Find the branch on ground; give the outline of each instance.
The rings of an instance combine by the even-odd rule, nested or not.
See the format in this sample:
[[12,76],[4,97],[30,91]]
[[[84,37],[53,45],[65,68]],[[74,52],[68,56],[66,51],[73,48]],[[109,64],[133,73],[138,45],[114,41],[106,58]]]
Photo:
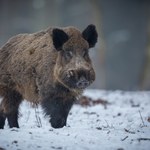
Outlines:
[[102,99],[97,99],[95,100],[91,98],[86,96],[82,96],[82,98],[81,96],[77,102],[76,100],[76,104],[83,106],[83,107],[94,106],[99,104],[104,106],[105,110],[107,107],[107,105],[111,104],[107,101]]

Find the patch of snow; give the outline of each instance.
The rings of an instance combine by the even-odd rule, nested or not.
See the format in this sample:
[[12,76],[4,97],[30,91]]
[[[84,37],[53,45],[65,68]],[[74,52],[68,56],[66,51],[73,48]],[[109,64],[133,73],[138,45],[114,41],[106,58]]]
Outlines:
[[74,105],[69,115],[68,119],[67,126],[60,129],[55,129],[51,127],[48,121],[48,118],[44,117],[43,111],[40,106],[36,109],[31,107],[29,103],[25,102],[21,105],[19,121],[20,127],[19,129],[14,128],[10,129],[6,124],[5,129],[0,130],[0,148],[8,150],[74,150],[96,150],[100,149],[105,150],[150,150],[150,123],[147,118],[150,117],[150,92],[135,92],[113,91],[89,90],[84,91],[84,95],[96,100],[99,98],[107,101],[110,103],[106,108],[102,105],[97,105],[90,107],[83,107],[79,105]]

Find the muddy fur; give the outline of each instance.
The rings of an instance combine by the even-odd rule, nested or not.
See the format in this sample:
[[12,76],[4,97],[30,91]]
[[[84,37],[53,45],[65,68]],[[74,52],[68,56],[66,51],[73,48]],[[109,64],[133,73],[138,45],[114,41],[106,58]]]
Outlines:
[[74,102],[78,96],[82,94],[83,89],[90,85],[95,79],[95,74],[90,58],[88,54],[88,49],[95,46],[97,39],[97,33],[94,25],[89,25],[82,33],[74,27],[58,28],[49,28],[45,30],[35,33],[31,34],[20,34],[11,38],[0,50],[0,96],[2,97],[2,101],[0,107],[0,128],[4,128],[5,120],[7,118],[10,127],[19,127],[18,122],[18,111],[19,105],[23,99],[35,104],[40,104],[42,105],[46,115],[50,116],[50,120],[52,127],[57,128],[63,127],[66,123],[68,114]]

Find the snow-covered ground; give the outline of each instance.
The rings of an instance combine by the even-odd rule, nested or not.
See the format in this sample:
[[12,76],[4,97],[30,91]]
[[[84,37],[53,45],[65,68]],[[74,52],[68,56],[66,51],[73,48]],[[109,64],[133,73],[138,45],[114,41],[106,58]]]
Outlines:
[[48,118],[44,118],[41,108],[32,108],[29,103],[24,102],[20,109],[20,119],[19,117],[20,128],[18,129],[14,128],[10,129],[6,125],[4,130],[0,130],[0,147],[6,150],[150,150],[150,92],[132,92],[114,91],[86,90],[84,94],[85,95],[95,100],[99,98],[108,101],[109,103],[106,108],[101,104],[93,106],[88,107],[84,107],[79,105],[74,105],[69,115],[68,120],[68,126],[60,129],[54,129],[50,126],[48,122]]

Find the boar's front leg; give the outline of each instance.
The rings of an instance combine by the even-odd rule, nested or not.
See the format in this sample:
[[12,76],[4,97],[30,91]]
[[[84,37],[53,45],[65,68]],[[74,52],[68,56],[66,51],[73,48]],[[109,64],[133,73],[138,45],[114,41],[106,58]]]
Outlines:
[[75,99],[73,98],[68,100],[58,97],[53,98],[52,97],[44,99],[42,103],[42,107],[44,108],[46,115],[49,115],[50,117],[50,122],[52,127],[55,128],[63,128],[61,127],[66,126],[67,118],[69,112],[73,104]]

